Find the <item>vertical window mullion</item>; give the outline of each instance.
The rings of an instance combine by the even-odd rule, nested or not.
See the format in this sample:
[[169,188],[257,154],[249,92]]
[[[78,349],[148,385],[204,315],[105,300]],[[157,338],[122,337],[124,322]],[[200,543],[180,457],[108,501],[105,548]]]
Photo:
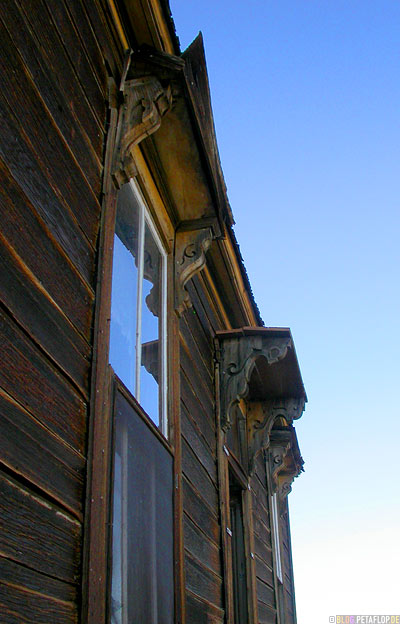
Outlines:
[[141,358],[142,349],[141,344],[142,307],[143,272],[144,268],[144,247],[145,225],[144,207],[141,201],[139,203],[140,209],[139,226],[138,249],[138,273],[137,296],[137,324],[136,331],[135,378],[135,395],[139,403],[140,401],[140,380]]
[[162,354],[161,375],[161,430],[164,436],[168,438],[168,426],[166,410],[167,410],[167,324],[166,313],[167,303],[166,299],[167,295],[167,283],[166,256],[164,250],[162,250],[162,293],[161,297],[162,305],[161,334],[160,338]]

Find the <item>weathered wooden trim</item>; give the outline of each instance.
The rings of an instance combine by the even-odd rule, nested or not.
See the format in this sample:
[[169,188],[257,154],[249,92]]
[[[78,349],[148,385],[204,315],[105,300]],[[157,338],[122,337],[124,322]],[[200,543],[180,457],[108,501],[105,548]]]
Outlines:
[[110,496],[110,480],[112,459],[111,440],[112,416],[111,410],[112,372],[109,363],[109,341],[111,302],[112,262],[117,190],[111,180],[111,166],[114,149],[118,115],[115,94],[115,85],[110,84],[110,120],[106,146],[104,176],[104,192],[97,267],[96,301],[90,411],[89,423],[87,489],[85,513],[82,620],[88,624],[103,624],[106,620],[108,550],[109,540],[108,527]]
[[108,5],[113,18],[114,24],[122,45],[123,50],[127,50],[130,47],[121,21],[114,0],[107,0]]

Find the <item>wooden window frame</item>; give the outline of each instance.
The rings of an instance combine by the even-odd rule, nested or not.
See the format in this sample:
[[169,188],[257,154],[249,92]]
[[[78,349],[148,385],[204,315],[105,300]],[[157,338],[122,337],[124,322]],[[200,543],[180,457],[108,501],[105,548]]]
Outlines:
[[136,180],[132,178],[128,183],[136,200],[140,205],[138,240],[138,265],[136,303],[137,318],[136,329],[136,347],[134,367],[135,371],[135,391],[134,395],[138,403],[141,404],[140,398],[141,392],[141,377],[142,351],[139,347],[141,343],[142,331],[142,295],[144,272],[145,230],[147,225],[162,259],[161,298],[161,333],[159,340],[161,347],[161,378],[159,383],[160,389],[159,418],[159,428],[165,437],[169,438],[168,421],[168,408],[167,404],[168,374],[167,343],[168,339],[167,320],[167,253],[158,230],[142,192]]
[[[115,89],[111,80],[110,91],[109,128],[107,138],[103,184],[103,199],[98,248],[95,309],[94,316],[94,338],[88,437],[87,488],[86,494],[82,575],[82,604],[81,619],[88,624],[108,624],[107,606],[109,573],[109,522],[110,516],[112,463],[113,457],[112,438],[114,374],[109,363],[109,345],[111,302],[112,262],[118,189],[111,175],[113,156],[116,144],[118,119],[118,109],[112,95]],[[136,181],[148,207],[149,215],[158,230],[167,255],[166,264],[167,299],[166,304],[166,333],[168,337],[165,352],[167,363],[167,402],[166,407],[168,415],[168,444],[174,456],[174,531],[175,621],[184,621],[184,571],[182,512],[181,450],[179,408],[179,342],[178,317],[174,310],[174,270],[173,243],[174,229],[169,220],[139,146],[134,149],[137,168]],[[165,438],[158,429],[158,437]]]

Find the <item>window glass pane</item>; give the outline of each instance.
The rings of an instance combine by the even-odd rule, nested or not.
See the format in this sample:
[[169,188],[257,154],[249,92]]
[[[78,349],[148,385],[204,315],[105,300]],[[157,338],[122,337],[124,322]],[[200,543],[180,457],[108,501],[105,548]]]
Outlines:
[[141,382],[140,403],[155,423],[159,426],[159,411],[160,397],[159,386],[162,382],[161,375],[162,351],[160,337],[162,333],[162,292],[163,258],[147,222],[145,226],[144,249],[142,300],[141,340],[142,344],[141,371],[140,376]]
[[116,397],[114,475],[114,512],[112,536],[112,585],[111,622],[117,624],[121,623],[172,624],[174,620],[173,552],[173,464],[172,457],[123,396],[118,391]]
[[110,362],[114,370],[131,392],[135,395],[135,372],[137,317],[138,259],[139,216],[141,208],[131,189],[130,185],[126,184],[121,188],[118,195],[113,264],[111,314],[110,339]]

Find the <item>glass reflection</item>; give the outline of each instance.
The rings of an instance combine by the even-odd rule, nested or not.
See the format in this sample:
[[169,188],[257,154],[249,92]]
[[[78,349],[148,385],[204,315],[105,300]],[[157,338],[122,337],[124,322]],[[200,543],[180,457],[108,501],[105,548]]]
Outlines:
[[157,425],[159,425],[159,389],[161,366],[159,345],[161,310],[161,295],[162,257],[147,223],[145,227],[144,250],[144,263],[142,293],[142,308],[141,331],[142,353],[141,380],[141,404]]

